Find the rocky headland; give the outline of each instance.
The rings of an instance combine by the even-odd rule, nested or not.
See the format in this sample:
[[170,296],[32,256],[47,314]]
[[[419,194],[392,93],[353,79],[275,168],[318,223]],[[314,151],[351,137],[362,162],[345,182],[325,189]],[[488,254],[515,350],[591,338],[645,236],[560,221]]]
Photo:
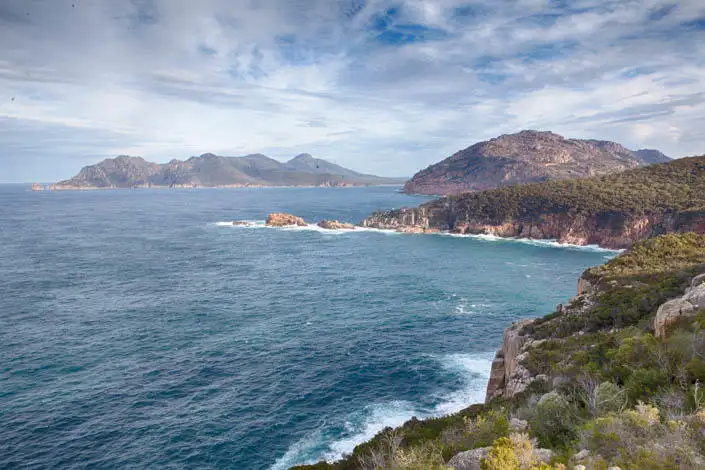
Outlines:
[[691,232],[705,233],[705,157],[690,157],[610,175],[572,180],[560,180],[513,186],[441,198],[415,207],[374,213],[361,222],[360,226],[413,232],[446,231],[461,234],[483,234],[507,237],[557,240],[562,243],[581,245],[598,245],[606,248],[621,249],[630,247],[636,242],[662,234]]
[[615,142],[594,140],[567,139],[555,133],[527,130],[515,134],[503,135],[493,139],[475,144],[415,174],[404,186],[404,192],[434,195],[450,195],[470,191],[479,191],[513,185],[559,179],[583,178],[614,173],[651,164],[669,162],[669,158],[657,150],[648,149],[632,151]]

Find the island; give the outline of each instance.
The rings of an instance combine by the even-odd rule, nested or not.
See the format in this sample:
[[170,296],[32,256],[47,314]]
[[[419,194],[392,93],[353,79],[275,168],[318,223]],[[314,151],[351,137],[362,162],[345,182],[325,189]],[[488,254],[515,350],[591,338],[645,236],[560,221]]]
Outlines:
[[382,177],[356,172],[307,154],[301,154],[284,163],[260,154],[253,154],[240,157],[225,157],[208,153],[197,157],[192,157],[184,161],[175,159],[163,164],[149,162],[140,157],[122,156],[106,159],[99,163],[82,168],[77,175],[69,179],[47,186],[51,190],[83,190],[149,188],[250,187],[294,186],[299,187],[339,187],[404,184],[405,178]]

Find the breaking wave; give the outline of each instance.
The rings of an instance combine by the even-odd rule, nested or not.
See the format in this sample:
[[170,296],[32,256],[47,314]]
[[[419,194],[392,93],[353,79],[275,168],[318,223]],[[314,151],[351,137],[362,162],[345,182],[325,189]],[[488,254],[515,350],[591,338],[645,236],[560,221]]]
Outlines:
[[[487,234],[458,234],[447,232],[435,232],[428,235],[442,236],[460,238],[468,238],[492,242],[519,243],[542,247],[556,248],[580,251],[597,252],[601,252],[609,254],[615,254],[625,251],[620,250],[605,248],[595,245],[580,245],[561,243],[554,239],[536,239],[507,237],[503,237]],[[313,231],[328,234],[343,234],[347,233],[351,234],[360,233],[380,233],[390,235],[410,235],[410,233],[399,232],[395,230],[364,227],[356,226],[354,230],[341,229],[337,230],[326,229],[322,228],[315,224],[309,224],[306,226],[296,226],[272,227],[266,226],[264,220],[253,220],[251,221],[239,221],[246,223],[243,225],[233,225],[233,221],[223,221],[215,222],[215,226],[226,226],[234,228],[264,228],[288,231]]]
[[432,405],[415,404],[409,401],[398,400],[369,405],[362,409],[348,415],[340,431],[336,433],[322,428],[312,432],[293,444],[272,466],[270,470],[284,470],[295,465],[316,463],[321,460],[335,461],[352,452],[356,446],[371,439],[386,427],[398,427],[415,415],[419,419],[446,415],[457,412],[473,404],[483,402],[494,352],[478,354],[455,354],[431,357],[437,360],[440,366],[450,377],[460,378],[463,384],[460,389],[435,396]]

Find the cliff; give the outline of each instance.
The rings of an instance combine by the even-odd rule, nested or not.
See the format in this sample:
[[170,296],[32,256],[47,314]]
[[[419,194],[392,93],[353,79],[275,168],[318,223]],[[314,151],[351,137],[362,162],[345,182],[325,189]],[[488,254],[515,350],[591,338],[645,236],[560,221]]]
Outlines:
[[441,198],[416,207],[375,213],[362,221],[361,226],[387,229],[425,231],[432,230],[450,231],[461,234],[485,234],[507,237],[543,239],[555,239],[562,243],[582,245],[593,244],[616,249],[628,248],[636,242],[662,234],[690,232],[705,233],[705,157],[691,157],[623,172],[619,174],[573,180],[563,180],[514,186]]
[[[644,468],[660,469],[705,468],[705,396],[701,387],[705,379],[705,283],[705,236],[691,233],[665,235],[639,243],[602,266],[590,268],[581,275],[576,296],[545,317],[516,322],[507,329],[493,365],[485,403],[473,405],[451,416],[421,420],[413,418],[396,429],[386,429],[339,462],[294,467],[300,470],[336,470],[404,468],[445,469],[529,469]],[[661,333],[664,306],[687,303],[692,309],[668,309],[679,313],[666,327],[667,335]]]
[[593,140],[567,139],[555,133],[526,130],[515,134],[505,135],[473,145],[417,173],[404,186],[404,192],[437,195],[448,195],[471,191],[479,191],[513,185],[557,179],[581,178],[614,173],[650,164],[667,162],[671,160],[659,151],[648,149],[632,151],[615,142]]
[[140,157],[121,156],[106,159],[95,165],[86,166],[73,178],[50,185],[50,190],[142,188],[157,187],[178,188],[211,187],[311,186],[336,187],[367,185],[402,184],[403,178],[388,178],[358,173],[320,159],[316,159],[307,154],[303,154],[283,163],[260,154],[254,154],[241,157],[226,157],[209,154],[204,154],[184,161],[175,159],[163,164],[149,162]]

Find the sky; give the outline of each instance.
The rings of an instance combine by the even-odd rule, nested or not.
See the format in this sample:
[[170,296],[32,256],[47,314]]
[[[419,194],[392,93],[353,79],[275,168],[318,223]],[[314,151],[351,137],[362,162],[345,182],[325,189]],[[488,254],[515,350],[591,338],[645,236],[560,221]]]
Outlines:
[[526,129],[551,130],[567,137],[613,140],[632,148],[656,148],[673,157],[705,154],[705,1],[611,0],[69,0],[0,0],[0,182],[55,181],[73,176],[82,166],[124,153],[159,162],[210,152],[230,156],[259,152],[284,161],[303,151],[359,171],[405,177],[478,141]]

